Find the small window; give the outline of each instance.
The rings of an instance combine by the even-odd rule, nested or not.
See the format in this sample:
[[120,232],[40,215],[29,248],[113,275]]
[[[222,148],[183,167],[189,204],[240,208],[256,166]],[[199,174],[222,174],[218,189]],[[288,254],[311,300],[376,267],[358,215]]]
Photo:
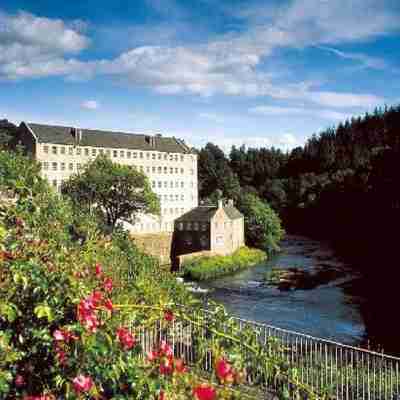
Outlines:
[[171,153],[169,159],[171,161],[173,161],[173,156]]
[[166,161],[168,157],[168,155],[166,154],[164,154],[164,160]]
[[146,159],[150,159],[150,153],[147,152],[146,155]]
[[60,153],[64,155],[66,153],[65,148],[63,145],[61,148],[60,146]]
[[188,231],[192,230],[192,224],[193,223],[189,222],[187,224],[187,230],[190,230]]
[[174,199],[174,197],[171,193],[170,197],[170,201],[173,201]]
[[61,164],[61,170],[63,170],[64,172],[66,164],[63,162]]
[[198,222],[194,222],[194,230],[197,231],[199,230],[199,223]]
[[156,171],[156,167],[153,166],[152,169],[152,173],[155,173]]
[[148,165],[146,168],[146,172],[149,173],[150,173],[150,168]]
[[201,225],[201,229],[202,231],[206,231],[207,229],[207,223],[202,223]]
[[177,180],[175,183],[175,188],[179,188],[179,183]]
[[143,156],[143,152],[140,152],[139,155],[139,156],[142,160]]
[[52,148],[52,154],[56,155],[57,153],[57,148],[58,147],[54,146]]
[[168,188],[168,182],[166,181],[164,181],[164,188]]
[[43,149],[44,153],[48,153],[49,151],[49,145],[48,147],[47,145],[43,147]]
[[170,188],[173,188],[174,186],[174,182],[172,181],[170,181]]
[[175,160],[177,163],[178,159],[178,155],[175,155]]
[[127,158],[130,159],[131,157],[131,153],[129,150],[127,153]]
[[156,186],[156,182],[154,181],[152,181],[152,188],[155,188]]
[[184,226],[183,222],[179,222],[178,225],[178,230],[183,231],[184,227]]
[[184,182],[182,180],[181,184],[181,188],[184,188]]
[[168,195],[164,195],[164,201],[168,201]]
[[73,171],[73,163],[69,163],[69,170],[72,171]]
[[168,172],[168,168],[166,167],[164,167],[164,173],[167,174]]
[[152,160],[156,160],[156,154],[154,153],[152,153]]
[[158,153],[158,160],[161,160],[162,158],[162,154],[160,153]]
[[116,158],[118,157],[118,153],[115,149],[113,152],[113,157]]
[[120,152],[120,157],[123,158],[124,158],[124,152],[122,149]]
[[180,161],[183,162],[184,161],[184,157],[182,154],[180,157]]
[[97,150],[96,149],[92,149],[92,156],[96,156],[97,152]]
[[52,164],[52,168],[53,170],[57,170],[57,162],[53,162]]
[[179,201],[179,195],[177,195],[179,194],[175,195],[175,200],[178,201]]
[[133,158],[136,159],[137,157],[137,153],[135,152],[133,152]]
[[81,149],[79,146],[76,150],[76,154],[79,155],[81,155]]
[[87,148],[85,148],[85,156],[89,156],[89,149]]
[[180,171],[182,175],[183,173],[184,175],[184,169],[182,167]]
[[158,181],[158,188],[161,188],[162,186],[162,182],[160,181]]
[[175,168],[175,173],[178,174],[179,170],[178,168]]
[[181,201],[184,201],[184,195],[182,193],[181,197]]
[[173,168],[170,168],[170,174],[173,174],[174,170]]

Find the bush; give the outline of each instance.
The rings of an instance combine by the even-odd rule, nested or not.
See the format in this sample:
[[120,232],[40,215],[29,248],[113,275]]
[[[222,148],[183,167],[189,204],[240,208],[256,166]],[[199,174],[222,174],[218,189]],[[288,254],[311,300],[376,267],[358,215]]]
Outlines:
[[205,280],[214,278],[234,273],[238,271],[249,267],[264,261],[267,257],[266,253],[261,250],[246,247],[242,247],[231,255],[227,256],[197,257],[189,261],[183,265],[183,271],[184,275],[194,280]]
[[265,202],[260,199],[257,195],[249,193],[242,197],[239,203],[239,209],[244,214],[245,220],[245,232],[246,242],[248,245],[263,249],[269,254],[276,251],[279,251],[279,243],[284,236],[284,231],[281,225],[281,221],[279,217],[271,207]]

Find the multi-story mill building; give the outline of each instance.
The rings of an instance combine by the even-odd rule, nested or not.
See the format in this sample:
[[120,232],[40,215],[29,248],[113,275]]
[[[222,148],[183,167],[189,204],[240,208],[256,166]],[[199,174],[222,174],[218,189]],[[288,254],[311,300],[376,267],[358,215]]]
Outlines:
[[29,153],[41,164],[42,176],[46,178],[56,189],[60,190],[61,184],[73,174],[78,173],[86,163],[95,159],[98,155],[103,154],[111,158],[113,162],[131,166],[146,174],[154,191],[160,199],[161,211],[161,216],[141,215],[135,225],[126,226],[132,231],[138,233],[147,233],[169,231],[174,231],[174,220],[198,205],[197,155],[181,140],[174,137],[165,137],[158,134],[154,136],[138,134],[82,129],[22,122],[19,128],[18,140],[27,148]]

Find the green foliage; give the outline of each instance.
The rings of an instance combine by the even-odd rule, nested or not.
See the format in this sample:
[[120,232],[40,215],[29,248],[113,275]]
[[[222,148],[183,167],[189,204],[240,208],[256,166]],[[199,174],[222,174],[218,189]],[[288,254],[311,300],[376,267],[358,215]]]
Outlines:
[[70,197],[77,207],[86,207],[89,211],[101,216],[105,224],[113,230],[118,221],[121,220],[132,223],[135,221],[135,216],[139,213],[145,213],[158,214],[160,210],[159,200],[157,196],[152,190],[147,177],[142,173],[128,166],[118,164],[113,162],[105,156],[99,156],[92,162],[86,165],[83,172],[72,177],[62,185],[62,193]]
[[246,247],[242,247],[229,256],[216,256],[195,258],[188,261],[183,265],[183,271],[184,275],[194,280],[205,280],[214,278],[225,275],[231,274],[259,263],[265,260],[267,257],[266,253],[261,250]]
[[246,240],[249,245],[264,249],[268,253],[280,250],[279,249],[279,243],[282,239],[284,235],[284,231],[281,226],[281,222],[279,217],[271,207],[257,196],[253,194],[247,194],[242,197],[239,206],[240,211],[244,214],[245,220],[245,232]]
[[3,148],[7,148],[11,144],[12,140],[15,136],[18,128],[7,120],[3,119],[4,120],[0,120],[0,149]]

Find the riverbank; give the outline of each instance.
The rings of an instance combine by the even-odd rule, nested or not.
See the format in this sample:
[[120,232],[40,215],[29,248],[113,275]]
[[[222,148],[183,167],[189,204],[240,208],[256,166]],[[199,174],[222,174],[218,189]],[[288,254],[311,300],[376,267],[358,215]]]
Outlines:
[[202,257],[194,258],[188,261],[182,266],[183,270],[183,275],[188,278],[194,280],[202,281],[211,279],[231,274],[250,267],[260,263],[267,259],[267,254],[261,250],[243,246],[231,255],[227,256],[222,256]]

